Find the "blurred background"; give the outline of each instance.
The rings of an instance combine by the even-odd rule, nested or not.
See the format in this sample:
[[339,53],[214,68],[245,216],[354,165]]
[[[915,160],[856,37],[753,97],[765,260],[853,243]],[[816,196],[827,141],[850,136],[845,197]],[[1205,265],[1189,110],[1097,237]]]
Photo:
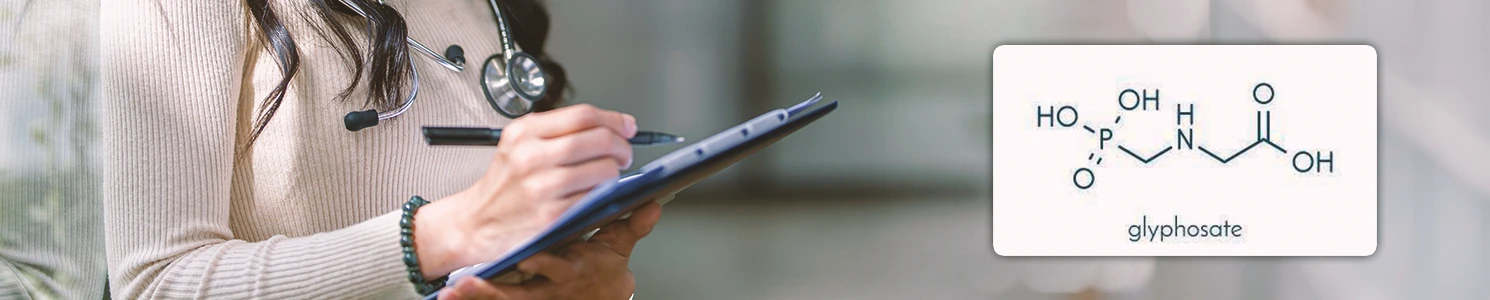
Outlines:
[[96,110],[97,34],[98,0],[17,1],[0,0],[0,299],[100,299],[104,291],[104,266],[101,199],[99,178],[102,154],[94,142],[100,137]]
[[[636,114],[643,128],[702,137],[773,108],[801,101],[818,92],[843,103],[838,112],[678,196],[651,237],[639,245],[631,265],[638,279],[637,299],[1490,299],[1490,185],[1490,103],[1483,96],[1490,84],[1490,4],[1483,1],[1285,0],[1129,0],[1125,1],[861,0],[549,0],[554,23],[549,50],[569,71],[576,93],[573,100]],[[1378,50],[1381,79],[1379,249],[1374,256],[1353,258],[1002,258],[989,248],[990,54],[996,45],[1022,43],[1371,44]],[[89,295],[88,275],[102,277],[100,247],[85,241],[101,238],[93,231],[97,185],[91,83],[96,11],[96,1],[0,1],[0,164],[0,257],[0,299],[14,282]],[[36,266],[25,258],[58,253],[77,257],[75,266]],[[66,40],[74,51],[40,50],[25,45]],[[638,149],[637,161],[651,160],[667,149]]]

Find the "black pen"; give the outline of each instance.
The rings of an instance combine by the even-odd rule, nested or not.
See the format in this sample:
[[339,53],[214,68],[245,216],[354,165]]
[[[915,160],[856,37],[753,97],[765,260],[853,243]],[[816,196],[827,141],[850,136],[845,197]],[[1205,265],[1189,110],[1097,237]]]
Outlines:
[[[426,142],[430,145],[470,145],[493,146],[498,144],[502,131],[501,129],[497,129],[473,127],[423,127],[422,129]],[[651,146],[681,143],[686,140],[682,137],[665,133],[646,131],[639,131],[636,135],[628,140],[633,146]]]

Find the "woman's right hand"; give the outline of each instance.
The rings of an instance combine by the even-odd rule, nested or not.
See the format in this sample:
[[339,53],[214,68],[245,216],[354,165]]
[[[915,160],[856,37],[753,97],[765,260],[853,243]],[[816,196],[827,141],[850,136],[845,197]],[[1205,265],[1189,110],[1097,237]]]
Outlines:
[[545,112],[537,112],[515,119],[504,128],[493,160],[486,173],[468,189],[429,204],[418,210],[415,219],[415,248],[425,278],[438,278],[458,268],[490,260],[507,251],[517,243],[538,233],[593,187],[606,180],[618,177],[620,171],[631,165],[632,149],[627,140],[637,133],[635,119],[630,115],[580,104]]

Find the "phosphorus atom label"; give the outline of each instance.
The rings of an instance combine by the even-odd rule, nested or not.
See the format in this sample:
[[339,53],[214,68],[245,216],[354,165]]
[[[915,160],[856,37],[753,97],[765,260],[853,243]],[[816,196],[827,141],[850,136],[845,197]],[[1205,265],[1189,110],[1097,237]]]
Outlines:
[[1366,45],[1003,45],[992,53],[992,247],[1004,256],[1368,256],[1377,246],[1378,144],[1377,52]]

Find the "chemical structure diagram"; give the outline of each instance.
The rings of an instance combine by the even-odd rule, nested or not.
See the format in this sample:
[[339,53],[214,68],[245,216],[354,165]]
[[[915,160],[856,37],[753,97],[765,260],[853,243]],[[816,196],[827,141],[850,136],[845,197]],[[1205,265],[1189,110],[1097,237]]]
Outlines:
[[[1287,154],[1288,150],[1272,139],[1271,117],[1273,112],[1268,108],[1275,98],[1274,88],[1270,83],[1263,82],[1255,85],[1252,90],[1252,99],[1260,108],[1256,112],[1256,139],[1246,146],[1229,154],[1223,151],[1195,145],[1195,104],[1175,104],[1176,136],[1174,144],[1162,147],[1150,154],[1141,154],[1133,149],[1149,149],[1141,147],[1130,147],[1113,141],[1116,127],[1122,122],[1124,112],[1161,111],[1160,89],[1125,89],[1118,93],[1117,102],[1121,109],[1111,124],[1096,126],[1080,122],[1079,113],[1076,107],[1069,105],[1036,106],[1036,128],[1064,129],[1080,128],[1096,140],[1097,148],[1086,155],[1088,165],[1074,169],[1071,180],[1077,189],[1087,190],[1096,184],[1096,173],[1093,169],[1102,165],[1104,160],[1101,154],[1107,151],[1107,145],[1113,144],[1117,150],[1141,164],[1155,164],[1168,153],[1197,150],[1220,164],[1225,165],[1254,149],[1261,151],[1276,151],[1281,154]],[[1300,150],[1295,152],[1290,160],[1292,170],[1298,173],[1334,173],[1334,150]]]

